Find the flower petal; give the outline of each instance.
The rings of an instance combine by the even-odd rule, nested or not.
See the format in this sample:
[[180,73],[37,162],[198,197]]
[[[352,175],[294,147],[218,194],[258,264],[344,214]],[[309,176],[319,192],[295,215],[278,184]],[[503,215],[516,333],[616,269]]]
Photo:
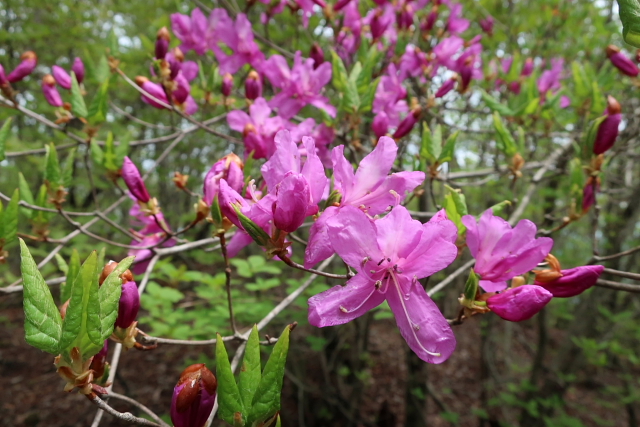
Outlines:
[[333,247],[341,258],[349,265],[354,268],[360,271],[364,258],[369,258],[378,260],[382,258],[382,253],[378,245],[376,238],[377,232],[374,223],[360,210],[351,206],[345,206],[339,210],[338,214],[327,220],[328,232]]
[[458,250],[454,240],[457,238],[457,228],[453,222],[449,220],[442,220],[438,221],[431,221],[422,225],[422,231],[420,239],[414,246],[411,252],[404,256],[406,259],[400,265],[403,273],[409,277],[415,277],[420,278],[429,276],[449,266],[456,258],[458,254]]
[[541,310],[553,297],[551,293],[542,287],[534,285],[523,285],[493,296],[487,300],[488,307],[495,313],[502,318],[509,321],[516,322],[528,320]]
[[331,243],[328,233],[327,221],[332,217],[337,214],[338,208],[333,206],[327,208],[317,219],[311,227],[307,246],[305,252],[305,260],[304,264],[305,268],[310,268],[319,262],[328,258],[335,252]]

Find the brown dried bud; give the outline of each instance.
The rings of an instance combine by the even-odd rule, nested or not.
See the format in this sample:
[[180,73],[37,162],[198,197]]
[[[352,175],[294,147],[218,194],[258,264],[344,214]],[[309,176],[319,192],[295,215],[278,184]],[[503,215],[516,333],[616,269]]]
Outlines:
[[178,189],[184,190],[188,181],[189,177],[189,175],[182,174],[176,171],[175,170],[173,179],[172,179]]
[[68,299],[59,309],[61,316],[61,317],[63,320],[66,316],[66,312],[70,303],[70,299]]
[[[99,285],[102,285],[106,279],[115,269],[118,265],[118,263],[114,261],[109,261],[105,266],[102,271],[99,280]],[[120,275],[120,279],[121,279],[123,283],[134,281],[132,272],[128,268],[124,273]]]

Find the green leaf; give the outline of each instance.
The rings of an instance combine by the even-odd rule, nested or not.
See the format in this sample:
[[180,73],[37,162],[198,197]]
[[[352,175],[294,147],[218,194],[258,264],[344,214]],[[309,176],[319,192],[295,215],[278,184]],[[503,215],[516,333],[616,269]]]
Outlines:
[[112,132],[108,132],[105,143],[104,154],[104,165],[108,170],[113,171],[120,169],[116,163],[116,154],[114,142],[114,137]]
[[87,108],[82,94],[74,72],[71,72],[72,85],[71,88],[71,102],[72,110],[73,114],[77,117],[86,118],[88,114]]
[[343,94],[342,105],[341,109],[353,113],[357,112],[360,106],[360,99],[355,81],[351,79],[349,79],[345,90]]
[[338,92],[344,92],[347,87],[348,78],[348,74],[346,69],[342,60],[334,50],[331,50],[332,70],[332,81],[333,85]]
[[439,164],[452,161],[454,156],[455,145],[460,131],[456,131],[448,137],[446,142],[438,159]]
[[[511,201],[507,200],[505,200],[492,206],[488,209],[491,209],[494,215],[498,216],[502,215],[504,211],[507,206],[511,206]],[[480,215],[476,216],[479,220]]]
[[11,124],[12,120],[12,117],[9,117],[5,122],[0,130],[0,161],[3,161],[5,158],[6,142],[10,133]]
[[274,348],[265,366],[261,380],[256,391],[248,421],[251,423],[263,421],[275,415],[280,407],[281,393],[283,382],[286,360],[289,347],[289,338],[291,325],[285,326],[285,328]]
[[110,68],[107,59],[105,55],[101,55],[98,61],[98,63],[95,69],[94,77],[97,82],[102,83],[106,81],[109,77],[110,73]]
[[74,280],[80,272],[80,260],[78,251],[74,248],[72,252],[68,266],[68,270],[66,273],[66,278],[65,283],[61,284],[60,291],[60,301],[62,305],[64,303],[71,298],[71,292]]
[[62,326],[62,333],[59,345],[59,353],[66,354],[74,347],[78,347],[84,360],[96,353],[102,348],[103,344],[101,329],[100,309],[98,279],[97,254],[94,250],[81,267],[79,274],[73,279],[70,302]]
[[359,111],[361,113],[365,113],[371,111],[373,106],[373,102],[377,88],[381,79],[382,78],[378,77],[367,87],[367,91],[363,95],[361,99]]
[[[30,205],[34,205],[34,199],[28,184],[22,173],[20,171],[18,178],[18,186],[20,195],[22,200]],[[32,218],[33,212],[31,209],[24,207],[20,209],[24,215],[29,218]]]
[[601,115],[606,107],[606,99],[601,90],[597,82],[598,81],[592,81],[592,94],[591,113],[595,115]]
[[56,261],[58,265],[58,267],[65,275],[65,277],[68,273],[69,268],[67,263],[62,256],[58,253],[56,253],[55,256]]
[[255,392],[261,379],[261,371],[259,335],[258,330],[256,325],[254,325],[248,340],[242,365],[239,377],[238,387],[245,408],[251,407]]
[[0,238],[4,238],[4,245],[5,247],[14,241],[17,235],[18,227],[18,215],[20,198],[19,197],[19,191],[17,188],[13,194],[11,199],[2,218],[2,234],[0,234]]
[[349,75],[349,80],[355,83],[357,83],[357,82],[362,71],[362,65],[358,60],[353,66]]
[[375,67],[379,63],[378,59],[379,55],[379,51],[377,46],[372,46],[367,52],[366,57],[363,64],[362,71],[360,72],[356,82],[359,95],[364,96],[370,89],[370,84],[372,80]]
[[503,152],[506,156],[511,157],[517,152],[516,144],[514,139],[510,132],[506,128],[498,112],[494,112],[493,117],[494,127],[496,131],[496,140],[499,150]]
[[66,159],[62,168],[61,175],[61,185],[64,187],[69,187],[72,181],[74,168],[75,156],[77,150],[75,146],[70,151]]
[[104,166],[105,155],[104,152],[100,146],[96,141],[91,141],[90,146],[91,156],[94,164]]
[[484,101],[487,105],[492,111],[500,113],[502,115],[509,116],[513,116],[514,112],[507,106],[501,103],[496,99],[487,93],[481,90],[481,95]]
[[120,137],[119,145],[116,146],[115,151],[115,164],[118,170],[121,168],[123,163],[124,157],[129,154],[130,142],[131,138],[130,134],[125,134]]
[[433,133],[431,131],[426,122],[423,122],[422,143],[421,145],[420,156],[429,160],[429,164],[435,164],[440,156],[442,149],[442,133],[440,125],[437,125]]
[[583,68],[577,61],[573,61],[571,65],[572,70],[572,74],[575,86],[575,93],[579,96],[577,97],[583,98],[589,95],[591,91],[591,86],[588,81],[589,79],[585,72]]
[[461,220],[462,216],[468,215],[468,213],[465,196],[460,191],[445,185],[445,186],[449,193],[445,195],[445,201],[443,205],[448,218],[455,224],[458,230],[458,234],[461,235],[467,230]]
[[234,208],[238,217],[239,221],[243,228],[252,239],[258,244],[263,247],[267,246],[270,240],[270,236],[259,226],[249,218],[241,212],[239,207],[237,205],[233,205]]
[[61,185],[62,177],[58,157],[56,149],[53,143],[49,143],[51,144],[45,146],[46,154],[45,160],[45,164],[44,179],[47,184],[48,188],[52,189],[56,189]]
[[113,56],[117,56],[119,52],[119,39],[115,32],[113,28],[112,28],[109,34],[108,39],[108,50],[109,54]]
[[108,93],[109,79],[105,79],[95,94],[89,107],[88,114],[88,120],[93,124],[99,124],[105,121],[108,110]]
[[217,193],[211,205],[210,210],[211,217],[215,226],[219,228],[222,226],[223,219],[219,203],[218,195]]
[[241,396],[232,371],[225,346],[221,336],[217,333],[216,356],[216,375],[218,383],[218,398],[219,410],[218,414],[221,419],[231,424],[234,422],[234,417],[236,413],[243,413],[244,409]]
[[[118,312],[118,305],[122,289],[122,281],[119,276],[123,274],[131,265],[136,257],[132,256],[124,259],[118,263],[118,265],[105,280],[99,290],[100,319],[101,325],[101,340],[103,341],[109,338],[113,331]],[[97,264],[99,269],[101,264]]]
[[24,286],[23,297],[23,302],[25,317],[25,338],[28,344],[54,355],[58,354],[58,349],[62,327],[62,320],[58,309],[55,304],[50,291],[36,265],[24,241],[20,238],[21,256],[21,269]]
[[474,301],[476,297],[478,289],[479,283],[479,276],[475,273],[473,269],[471,269],[468,279],[465,286],[464,295],[465,299],[469,301]]
[[640,2],[637,0],[618,0],[620,19],[623,26],[623,39],[629,44],[637,48],[640,48]]

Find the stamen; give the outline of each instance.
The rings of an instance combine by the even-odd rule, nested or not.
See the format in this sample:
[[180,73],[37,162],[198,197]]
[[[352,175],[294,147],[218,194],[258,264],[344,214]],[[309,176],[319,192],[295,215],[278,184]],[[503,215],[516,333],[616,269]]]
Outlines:
[[382,258],[378,263],[377,265],[379,266],[384,262],[384,258]]
[[363,307],[366,302],[371,298],[376,291],[376,287],[374,287],[369,295],[356,307],[350,310],[349,310],[343,306],[339,307],[342,312],[346,314],[348,313],[352,313],[358,310]]
[[348,313],[348,311],[345,307],[341,306],[338,308],[344,313]]
[[368,257],[369,256],[365,257],[362,261],[361,265],[363,266],[371,259]]
[[375,282],[375,286],[376,290],[379,290],[382,284],[382,282],[383,281],[379,280]]

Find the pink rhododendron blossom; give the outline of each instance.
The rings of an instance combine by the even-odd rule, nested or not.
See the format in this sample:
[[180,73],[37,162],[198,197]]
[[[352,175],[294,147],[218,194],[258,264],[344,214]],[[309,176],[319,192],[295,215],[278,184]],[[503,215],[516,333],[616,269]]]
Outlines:
[[490,297],[487,301],[487,306],[495,313],[503,319],[514,322],[518,322],[530,319],[542,309],[552,299],[553,295],[547,290],[540,286],[532,285],[524,285],[508,289],[503,292]]
[[303,175],[293,173],[288,175],[276,186],[275,191],[276,200],[273,205],[274,226],[278,229],[289,233],[298,229],[302,224],[307,216],[307,212],[310,207],[311,200],[310,193],[310,184]]
[[176,77],[175,81],[177,85],[171,94],[174,100],[177,104],[181,104],[185,102],[187,98],[190,94],[191,89],[188,81],[183,74],[181,70]]
[[554,94],[561,86],[560,81],[564,65],[564,59],[560,58],[555,58],[551,60],[552,66],[550,70],[544,70],[537,82],[537,86],[541,97],[545,97],[547,92],[551,90]]
[[462,216],[462,221],[467,229],[467,245],[476,262],[474,270],[480,277],[480,285],[486,292],[494,292],[504,290],[507,286],[506,281],[516,276],[521,275],[531,270],[548,255],[553,245],[553,239],[546,237],[535,238],[537,229],[534,223],[528,220],[520,220],[514,229],[506,220],[492,214],[492,210],[488,209],[482,215],[479,222],[471,215]]
[[594,285],[604,270],[604,266],[600,265],[588,265],[560,271],[562,277],[549,281],[536,280],[534,284],[545,288],[555,297],[559,297],[563,298],[575,296],[580,294]]
[[444,96],[452,90],[453,90],[457,81],[457,77],[453,77],[449,79],[448,79],[443,83],[435,94],[435,98],[440,98]]
[[146,92],[154,98],[152,98],[144,94],[140,95],[143,102],[152,106],[159,109],[165,109],[165,107],[157,101],[163,102],[166,104],[170,104],[167,98],[164,90],[162,86],[156,83],[150,81],[145,77],[138,76],[136,79],[136,83]]
[[384,212],[392,206],[396,206],[404,200],[405,193],[414,189],[424,181],[425,176],[423,172],[417,171],[404,171],[389,175],[397,154],[397,145],[394,140],[388,137],[381,137],[374,150],[361,161],[355,175],[352,166],[343,155],[344,146],[335,147],[332,152],[334,175],[334,189],[342,196],[338,207],[328,207],[314,223],[310,231],[309,241],[305,255],[305,266],[308,268],[329,257],[334,251],[329,238],[327,228],[327,221],[345,206],[354,206],[373,216]]
[[187,52],[192,49],[199,55],[204,54],[208,46],[207,33],[208,22],[206,17],[199,8],[195,8],[191,13],[191,17],[177,13],[171,14],[172,29],[177,38],[182,42],[180,48],[183,52]]
[[210,207],[219,191],[219,183],[221,179],[225,179],[228,185],[237,192],[241,192],[244,184],[244,177],[240,159],[235,154],[231,153],[218,161],[212,166],[205,177],[203,187],[203,201]]
[[461,17],[462,13],[462,5],[457,3],[450,5],[450,13],[446,28],[449,33],[453,35],[459,34],[467,30],[470,24],[468,20]]
[[454,243],[458,231],[450,220],[432,221],[424,224],[412,219],[405,207],[397,206],[385,217],[374,222],[357,207],[347,206],[329,220],[327,226],[330,239],[339,256],[358,273],[343,286],[336,286],[309,299],[309,323],[319,327],[332,326],[347,323],[379,305],[386,300],[394,314],[402,335],[411,349],[423,360],[430,363],[443,363],[455,349],[456,341],[448,323],[417,279],[431,275],[447,267],[457,257],[457,249]]
[[406,45],[405,53],[400,57],[399,71],[402,80],[409,76],[414,77],[419,77],[421,82],[425,81],[424,75],[429,70],[430,62],[428,56],[417,47],[411,44]]
[[265,158],[269,158],[275,150],[275,146],[273,140],[276,133],[285,127],[285,122],[280,116],[270,117],[272,110],[263,98],[257,98],[249,108],[249,114],[239,110],[232,111],[228,114],[227,119],[230,128],[243,133],[245,148],[245,158],[253,151],[255,159]]
[[226,73],[235,74],[243,65],[248,64],[260,71],[264,59],[264,55],[257,44],[255,44],[252,26],[246,15],[241,13],[236,16],[235,24],[228,16],[225,17],[226,12],[222,9],[219,16],[216,21],[218,23],[215,29],[217,35],[217,39],[225,44],[233,53],[229,55],[214,43],[209,45],[215,54],[220,66],[220,72],[222,75]]
[[184,61],[181,66],[181,70],[183,75],[189,83],[197,77],[199,72],[199,68],[198,64],[194,61]]
[[[382,76],[375,93],[373,103],[373,113],[376,115],[384,114],[386,117],[387,127],[397,127],[401,120],[400,116],[408,111],[408,106],[405,99],[407,95],[407,91],[402,84],[402,79],[395,66],[390,64],[385,75]],[[378,122],[377,126],[383,125]],[[385,120],[384,117],[378,120]]]
[[494,19],[491,15],[489,15],[484,19],[480,19],[478,22],[483,31],[490,36],[493,35]]
[[286,120],[290,119],[308,104],[323,110],[333,118],[336,114],[336,108],[330,104],[328,99],[320,94],[325,85],[331,80],[332,72],[331,64],[326,62],[314,69],[314,59],[303,59],[299,50],[294,57],[294,66],[290,69],[285,58],[279,55],[273,55],[265,62],[261,70],[269,80],[274,87],[281,90],[268,102],[270,107],[278,109],[279,116]]
[[441,40],[433,49],[434,60],[435,64],[445,67],[452,70],[456,69],[456,63],[455,58],[457,54],[463,50],[464,46],[464,40],[457,36],[451,36]]
[[361,41],[362,29],[363,21],[358,8],[358,0],[351,0],[345,8],[343,23],[343,25],[336,38],[336,50],[341,58],[348,64],[351,63],[351,57],[359,48]]

